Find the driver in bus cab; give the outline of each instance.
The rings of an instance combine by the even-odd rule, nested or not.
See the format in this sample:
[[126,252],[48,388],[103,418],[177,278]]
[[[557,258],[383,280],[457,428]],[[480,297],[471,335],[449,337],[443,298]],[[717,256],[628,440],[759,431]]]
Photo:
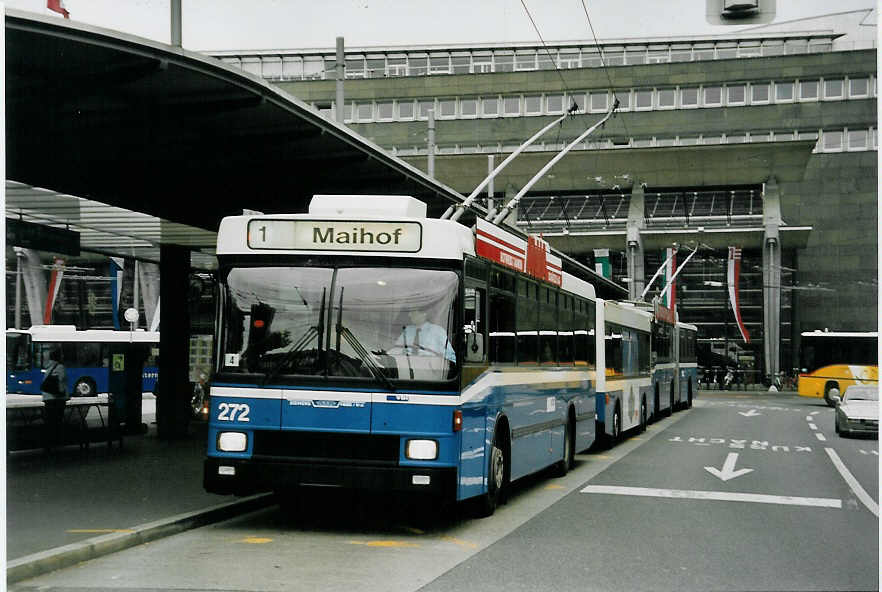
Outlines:
[[433,356],[442,356],[452,363],[456,361],[455,353],[445,330],[440,326],[428,321],[428,316],[425,310],[415,309],[408,312],[410,322],[402,328],[402,331],[395,343],[396,346],[406,348],[411,355]]

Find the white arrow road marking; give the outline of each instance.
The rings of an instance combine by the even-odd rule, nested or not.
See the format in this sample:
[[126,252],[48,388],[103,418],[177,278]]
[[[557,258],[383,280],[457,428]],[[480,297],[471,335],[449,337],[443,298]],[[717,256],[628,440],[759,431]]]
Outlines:
[[616,486],[590,485],[582,489],[581,493],[607,494],[646,497],[686,499],[747,502],[771,504],[822,507],[841,509],[843,504],[840,499],[822,498],[814,498],[746,493],[662,489]]
[[750,409],[749,411],[745,412],[739,412],[740,415],[747,417],[754,417],[762,415],[762,414],[756,411],[756,409]]
[[727,481],[749,473],[754,469],[744,468],[735,471],[735,467],[738,457],[738,453],[729,453],[723,465],[722,470],[717,469],[713,467],[703,467],[709,472],[723,481]]

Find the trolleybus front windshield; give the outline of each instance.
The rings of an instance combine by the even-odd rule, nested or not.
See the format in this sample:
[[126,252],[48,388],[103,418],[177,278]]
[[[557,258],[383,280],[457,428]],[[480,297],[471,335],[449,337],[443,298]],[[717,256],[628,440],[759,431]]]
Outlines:
[[224,355],[220,361],[222,373],[259,375],[263,385],[282,381],[291,376],[360,377],[393,389],[393,381],[445,381],[455,376],[456,358],[454,347],[454,303],[458,290],[458,275],[452,271],[406,268],[241,267],[231,269],[225,280]]

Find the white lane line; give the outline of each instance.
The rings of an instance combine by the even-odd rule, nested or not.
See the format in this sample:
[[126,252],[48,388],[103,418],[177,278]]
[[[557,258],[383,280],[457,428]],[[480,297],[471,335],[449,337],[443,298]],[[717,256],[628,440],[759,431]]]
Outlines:
[[814,418],[810,415],[808,416],[806,416],[806,420],[810,422],[814,420]]
[[581,490],[581,493],[587,493],[666,498],[745,502],[834,508],[841,509],[842,503],[840,499],[781,496],[747,493],[704,491],[662,489],[615,486],[590,485]]
[[809,414],[809,415],[814,416],[812,415],[816,415],[820,413],[819,411],[814,411]]
[[872,498],[863,488],[841,460],[837,453],[832,448],[824,448],[833,463],[850,488],[858,498],[874,515],[879,516],[879,509],[878,505]]
[[816,433],[815,435],[819,441],[826,441],[826,437],[821,433]]
[[818,428],[817,425],[813,423],[809,423],[808,426],[809,424],[810,429],[815,430],[819,429]]

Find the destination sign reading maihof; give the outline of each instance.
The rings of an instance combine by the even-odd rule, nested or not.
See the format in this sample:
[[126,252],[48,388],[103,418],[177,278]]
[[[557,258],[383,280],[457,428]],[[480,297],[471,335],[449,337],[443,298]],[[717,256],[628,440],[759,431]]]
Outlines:
[[408,252],[418,252],[421,247],[421,225],[416,222],[376,222],[333,220],[285,220],[255,219],[248,222],[248,247],[256,249],[361,251]]

